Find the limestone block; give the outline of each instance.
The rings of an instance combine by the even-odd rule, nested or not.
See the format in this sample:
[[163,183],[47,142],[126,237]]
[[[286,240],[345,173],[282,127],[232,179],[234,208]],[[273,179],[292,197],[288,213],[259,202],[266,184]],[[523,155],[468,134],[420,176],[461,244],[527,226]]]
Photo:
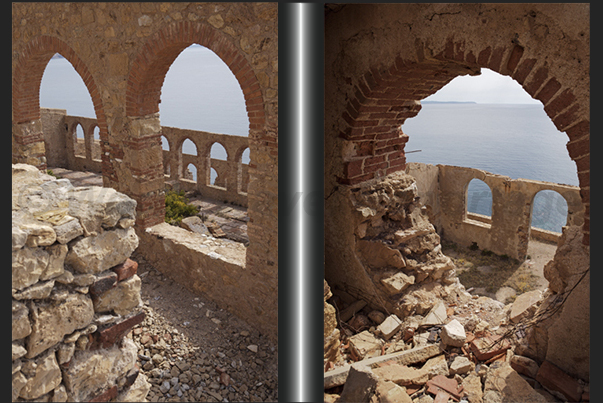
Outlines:
[[454,375],[455,374],[464,374],[474,369],[476,365],[466,357],[462,356],[457,356],[453,361],[450,367],[450,373]]
[[537,362],[527,357],[522,356],[518,355],[512,355],[510,362],[511,367],[519,373],[530,377],[534,379],[536,378],[539,368],[539,366]]
[[425,383],[429,380],[427,371],[404,365],[396,364],[388,365],[373,370],[376,375],[381,379],[388,381],[391,381],[402,386],[413,385],[421,385]]
[[99,273],[125,261],[138,246],[138,238],[133,228],[126,229],[116,229],[109,231],[104,231],[100,235],[87,237],[77,240],[71,245],[71,248],[66,257],[65,262],[70,265],[77,271],[81,273]]
[[141,288],[141,280],[136,274],[128,279],[120,282],[113,288],[105,292],[94,300],[94,308],[96,312],[108,312],[112,310],[119,315],[125,315],[131,311],[142,303],[140,296]]
[[66,216],[71,218],[65,222],[55,226],[54,227],[57,243],[65,244],[81,235],[83,235],[84,231],[79,221],[74,217]]
[[546,402],[546,399],[532,388],[527,381],[522,378],[516,371],[512,369],[509,363],[503,362],[504,363],[495,362],[489,368],[487,372],[484,387],[483,402],[519,402],[542,403]]
[[19,396],[24,399],[35,399],[49,392],[57,387],[61,382],[62,378],[60,369],[56,360],[54,352],[50,352],[42,357],[23,364],[22,372],[26,375],[27,381],[20,391]]
[[49,254],[41,248],[33,248],[25,247],[12,253],[12,288],[20,290],[36,283],[42,274],[46,270],[49,260]]
[[88,295],[84,295],[79,294],[70,294],[65,300],[58,304],[40,303],[35,306],[31,314],[32,320],[32,331],[26,340],[26,344],[28,352],[27,357],[29,358],[34,357],[43,351],[61,341],[64,336],[86,326],[92,322],[94,317],[94,311],[92,301]]
[[431,378],[438,375],[442,375],[447,376],[451,373],[447,363],[445,355],[443,354],[432,358],[427,361],[421,369],[427,373],[429,378]]
[[381,282],[385,287],[387,291],[390,295],[398,294],[411,285],[415,283],[415,277],[411,275],[409,276],[401,272],[398,272],[391,276],[386,278],[381,279]]
[[81,351],[76,352],[68,367],[64,369],[63,376],[63,381],[67,391],[70,401],[87,401],[101,388],[107,385],[114,383],[116,379],[125,374],[134,367],[137,356],[137,348],[132,340],[125,338],[121,348],[115,345],[108,349],[104,349]]
[[479,374],[471,373],[464,378],[462,384],[467,397],[468,403],[483,403],[482,395],[483,397],[482,385],[481,380]]
[[12,402],[16,401],[19,396],[21,390],[27,383],[27,378],[19,371],[18,371],[12,375]]
[[378,397],[378,401],[381,403],[412,403],[412,400],[407,393],[405,389],[390,381],[379,381],[376,388],[376,393]]
[[443,343],[448,346],[461,347],[463,346],[466,340],[466,334],[463,325],[456,319],[454,319],[443,327],[440,335]]
[[29,310],[24,304],[19,302],[13,301],[12,304],[12,341],[16,340],[21,339],[27,336],[31,333],[31,328],[29,320]]
[[84,235],[90,235],[99,234],[101,227],[108,228],[112,228],[123,218],[135,219],[135,215],[136,201],[112,188],[92,186],[74,188],[68,194],[67,199],[69,203],[69,215],[78,218],[84,230]]
[[421,326],[431,326],[441,324],[443,324],[447,317],[446,306],[443,301],[440,300],[434,305],[430,311],[421,322]]
[[375,390],[378,382],[378,378],[369,367],[361,363],[356,363],[351,366],[344,388],[340,396],[339,402],[369,402],[371,396]]
[[383,321],[378,327],[379,332],[382,334],[385,340],[389,340],[400,328],[401,324],[401,320],[394,314],[392,314]]
[[36,284],[23,290],[24,291],[14,293],[13,298],[18,300],[22,300],[41,299],[48,298],[53,289],[55,281],[53,280],[45,282]]
[[75,343],[61,343],[58,348],[57,351],[57,357],[59,364],[63,364],[70,361],[74,354],[75,350]]
[[132,385],[124,391],[117,396],[116,401],[121,402],[141,402],[145,401],[147,395],[151,388],[151,384],[149,383],[146,375],[140,372]]
[[28,233],[26,245],[33,248],[35,247],[52,245],[56,240],[56,234],[51,226],[46,224],[26,223],[21,225],[21,229]]
[[20,358],[24,356],[27,352],[24,347],[18,344],[14,343],[12,343],[12,361],[18,360]]
[[54,402],[66,402],[68,398],[67,393],[65,388],[62,384],[55,388],[54,391],[52,398],[51,396],[51,401]]
[[190,231],[202,234],[210,234],[208,229],[203,222],[199,216],[191,216],[182,219],[180,226]]
[[25,244],[27,240],[27,232],[23,231],[17,224],[16,226],[13,220],[12,229],[12,250],[15,251],[21,249]]
[[40,280],[45,281],[56,277],[60,275],[64,272],[64,263],[68,250],[68,246],[66,245],[57,244],[46,248],[46,250],[49,254],[49,261],[48,265],[45,270],[40,277]]
[[536,303],[540,301],[542,294],[541,290],[535,290],[519,295],[513,303],[509,317],[512,322],[515,323],[528,316],[534,309]]
[[349,338],[349,342],[350,346],[354,351],[359,358],[362,359],[377,351],[380,351],[382,345],[381,341],[368,331],[366,330]]
[[384,243],[379,241],[372,241],[360,240],[357,244],[357,249],[363,260],[370,268],[377,268],[389,266],[399,269],[404,268],[406,264],[399,250],[391,248]]

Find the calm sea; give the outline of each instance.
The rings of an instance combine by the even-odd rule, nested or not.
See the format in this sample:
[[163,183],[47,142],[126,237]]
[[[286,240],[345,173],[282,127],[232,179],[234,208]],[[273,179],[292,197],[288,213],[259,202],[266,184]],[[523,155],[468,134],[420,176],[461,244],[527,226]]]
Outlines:
[[[243,93],[235,77],[224,62],[213,51],[198,45],[193,45],[182,52],[171,66],[166,76],[162,89],[160,108],[161,125],[225,134],[248,136],[249,124]],[[41,86],[40,101],[42,107],[66,109],[69,115],[81,116],[95,118],[94,108],[88,92],[81,78],[65,58],[54,57],[49,63],[44,73]],[[217,143],[212,149],[211,154],[213,158],[226,159],[226,151]],[[197,154],[193,142],[186,141],[183,146],[183,152],[190,154]],[[249,155],[247,151],[243,156],[243,163],[249,163]],[[165,140],[163,149],[168,149]],[[216,174],[212,173],[212,181]]]
[[[407,161],[470,167],[508,176],[514,179],[521,178],[560,183],[578,186],[578,181],[575,163],[571,160],[565,146],[568,140],[567,135],[558,131],[545,113],[542,104],[461,104],[449,103],[435,104],[425,103],[417,116],[406,121],[402,128],[409,138],[405,151],[422,150],[407,154]],[[567,205],[564,199],[554,191],[543,191],[537,195],[534,202],[532,226],[559,232],[566,221]],[[491,196],[488,186],[475,180],[468,187],[468,211],[491,216]]]

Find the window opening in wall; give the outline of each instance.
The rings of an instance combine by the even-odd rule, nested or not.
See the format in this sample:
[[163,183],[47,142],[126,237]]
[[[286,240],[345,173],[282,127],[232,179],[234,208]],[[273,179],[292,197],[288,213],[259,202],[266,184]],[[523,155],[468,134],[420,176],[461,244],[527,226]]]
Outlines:
[[184,167],[183,174],[183,178],[188,180],[197,181],[197,171],[195,167],[194,171],[188,170],[192,163],[193,162],[189,160],[195,159],[198,154],[197,149],[193,141],[186,139],[182,145],[182,155],[183,161],[182,166]]
[[226,188],[226,184],[224,174],[224,169],[220,169],[221,161],[227,161],[227,153],[225,148],[219,143],[214,143],[211,148],[210,155],[211,155],[210,162],[211,173],[210,176],[210,184],[216,186]]
[[246,148],[245,151],[243,151],[241,158],[241,163],[247,165],[249,164],[250,160],[250,152],[249,148]]
[[552,190],[542,190],[535,195],[532,205],[531,222],[531,227],[557,233],[561,233],[562,227],[566,225],[568,213],[568,204],[564,197],[557,192]]
[[166,180],[171,174],[171,161],[167,158],[170,150],[169,143],[166,137],[162,135],[161,138],[162,146],[162,150],[164,165],[164,173],[166,176]]
[[73,138],[74,144],[74,150],[75,156],[85,158],[85,139],[83,127],[79,124],[75,125],[75,130]]
[[93,160],[101,161],[101,155],[100,134],[100,129],[98,126],[94,126],[93,133],[93,142],[91,152],[91,156]]
[[486,183],[481,180],[473,178],[469,183],[467,187],[466,208],[467,218],[488,223],[491,222],[492,210],[492,193],[490,188]]

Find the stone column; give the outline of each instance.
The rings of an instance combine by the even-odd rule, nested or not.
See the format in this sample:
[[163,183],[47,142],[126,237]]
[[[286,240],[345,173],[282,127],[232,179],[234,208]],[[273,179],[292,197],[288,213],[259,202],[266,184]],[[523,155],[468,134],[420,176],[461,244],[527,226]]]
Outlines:
[[25,163],[35,166],[41,170],[45,170],[47,166],[45,152],[44,137],[41,119],[38,119],[28,122],[13,124],[12,129],[12,163]]
[[137,201],[137,218],[136,225],[140,228],[145,228],[163,222],[165,213],[164,181],[161,140],[161,127],[158,113],[141,117],[128,117],[127,130],[129,139],[123,142],[123,164],[129,174],[124,172],[119,179],[121,188],[131,197]]

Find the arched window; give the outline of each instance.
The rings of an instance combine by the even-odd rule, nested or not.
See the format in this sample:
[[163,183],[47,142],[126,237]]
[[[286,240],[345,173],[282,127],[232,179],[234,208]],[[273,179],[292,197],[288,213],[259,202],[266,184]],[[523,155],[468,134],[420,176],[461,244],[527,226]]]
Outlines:
[[567,221],[568,209],[567,200],[557,192],[552,190],[541,190],[535,196],[532,205],[531,222],[531,226],[549,231],[560,233],[562,232],[562,227],[566,225]]
[[85,158],[85,141],[84,130],[81,124],[77,123],[75,128],[74,135],[73,133],[74,150],[75,156]]
[[195,165],[191,163],[189,163],[186,167],[185,172],[184,170],[183,178],[188,180],[195,181],[197,180],[197,169]]
[[216,142],[211,146],[210,153],[210,184],[219,187],[226,188],[226,178],[223,176],[224,174],[220,168],[219,163],[215,160],[222,161],[227,161],[227,151],[221,144]]
[[[192,165],[192,161],[197,155],[197,148],[194,142],[187,138],[182,144],[181,153],[182,151],[182,163],[183,169],[182,178],[197,181],[197,171],[195,167],[194,171],[187,171],[188,167]],[[191,172],[192,178],[190,176],[187,172]]]
[[481,180],[473,178],[469,183],[467,187],[466,208],[466,212],[480,215],[490,217],[492,216],[492,193],[490,188],[486,183]]

